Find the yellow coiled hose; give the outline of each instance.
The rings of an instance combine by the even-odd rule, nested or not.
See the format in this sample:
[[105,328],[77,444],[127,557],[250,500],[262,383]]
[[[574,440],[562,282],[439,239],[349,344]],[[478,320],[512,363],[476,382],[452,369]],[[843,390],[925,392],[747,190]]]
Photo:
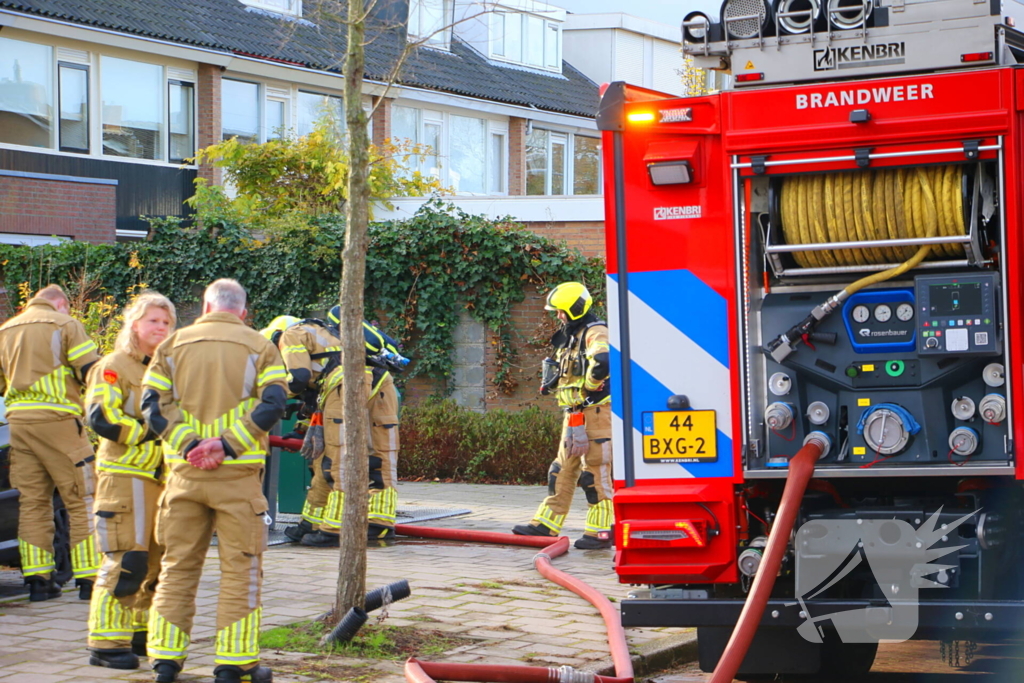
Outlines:
[[[962,169],[954,165],[809,175],[786,178],[782,184],[780,208],[783,235],[787,244],[801,244],[964,235],[967,230],[963,218]],[[960,243],[913,247],[869,247],[856,249],[792,252],[799,266],[823,268],[903,262],[898,266],[867,276],[844,289],[848,296],[867,286],[896,277],[920,264],[930,253],[947,258],[963,257],[964,247]]]

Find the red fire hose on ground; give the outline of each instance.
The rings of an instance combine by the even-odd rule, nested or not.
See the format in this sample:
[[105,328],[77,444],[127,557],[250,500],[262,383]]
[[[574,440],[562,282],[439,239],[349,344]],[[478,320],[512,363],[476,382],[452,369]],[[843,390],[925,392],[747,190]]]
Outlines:
[[[634,683],[633,669],[618,611],[603,595],[585,583],[553,567],[550,561],[568,551],[569,539],[562,536],[552,543],[546,538],[456,529],[396,525],[396,534],[415,537],[536,547],[545,547],[534,559],[535,568],[546,578],[570,590],[587,600],[599,610],[607,628],[609,645],[617,677],[609,677],[576,670],[566,666],[559,668],[517,667],[471,664],[422,662],[411,658],[405,665],[405,679],[411,683],[435,683],[436,679],[490,683]],[[817,460],[832,447],[828,437],[819,432],[813,432],[802,447],[790,461],[787,479],[776,517],[772,526],[762,560],[735,628],[709,683],[731,683],[746,655],[760,622],[788,545],[804,493],[812,476]],[[300,440],[271,437],[270,446],[296,451],[302,445]]]
[[[592,604],[599,610],[607,628],[609,644],[616,676],[603,676],[565,666],[559,668],[523,667],[452,663],[432,663],[410,659],[405,665],[405,677],[411,683],[434,683],[436,679],[455,681],[474,681],[488,683],[633,683],[634,675],[624,631],[621,625],[618,611],[605,596],[587,584],[552,566],[551,560],[567,552],[569,547],[569,538],[561,537],[553,541],[549,538],[457,529],[415,526],[398,524],[395,528],[397,535],[444,540],[501,544],[544,548],[534,558],[534,566],[543,577],[572,591]],[[301,448],[301,440],[270,436],[270,446],[296,452]]]
[[812,432],[803,446],[790,461],[788,475],[778,510],[769,535],[762,560],[755,575],[750,591],[733,632],[709,683],[731,683],[744,659],[760,623],[787,548],[805,490],[812,476],[817,460],[830,449],[831,445],[827,437],[819,432]]

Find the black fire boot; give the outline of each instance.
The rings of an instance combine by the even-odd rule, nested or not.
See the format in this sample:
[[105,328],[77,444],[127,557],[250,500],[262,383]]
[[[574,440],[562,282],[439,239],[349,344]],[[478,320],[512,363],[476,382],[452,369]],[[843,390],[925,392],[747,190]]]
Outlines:
[[32,602],[39,602],[56,598],[61,596],[61,589],[52,578],[36,575],[28,577],[25,581],[29,588],[29,600]]
[[133,634],[131,645],[131,649],[134,654],[140,657],[143,657],[147,655],[147,647],[148,631],[138,631]]
[[602,549],[606,549],[612,547],[611,531],[601,531],[595,536],[589,535],[585,535],[580,538],[574,543],[574,547],[581,550]]
[[215,683],[240,683],[244,681],[249,681],[253,683],[272,683],[273,679],[271,668],[260,666],[244,671],[240,667],[233,665],[219,665],[214,669]]
[[155,675],[155,683],[174,683],[182,667],[178,660],[158,659],[153,662],[153,668]]
[[374,523],[369,523],[368,528],[367,537],[368,541],[389,540],[393,540],[395,537],[395,532],[393,528]]
[[303,537],[307,534],[313,533],[312,523],[307,520],[303,519],[297,526],[289,526],[284,529],[284,533],[292,542],[301,543]]
[[79,589],[79,599],[88,601],[91,600],[94,583],[93,579],[76,579],[76,585]]
[[313,533],[307,534],[301,540],[302,545],[314,547],[335,548],[339,547],[339,534],[325,532],[321,530]]
[[526,524],[521,524],[514,527],[513,526],[512,533],[516,535],[531,536],[538,536],[555,537],[558,535],[553,533],[546,527],[540,525]]
[[115,669],[131,670],[139,668],[140,663],[138,656],[128,649],[111,649],[107,650],[95,649],[90,649],[90,655],[89,664],[93,666],[97,666]]

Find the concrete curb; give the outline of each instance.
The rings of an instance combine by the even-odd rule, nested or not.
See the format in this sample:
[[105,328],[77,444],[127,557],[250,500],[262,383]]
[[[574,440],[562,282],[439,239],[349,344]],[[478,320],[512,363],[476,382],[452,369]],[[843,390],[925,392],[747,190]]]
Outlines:
[[[647,642],[636,648],[630,648],[637,653],[631,656],[635,676],[637,679],[669,668],[673,666],[694,661],[698,659],[697,636],[696,631],[675,635]],[[615,676],[614,665],[606,665],[599,669],[584,668],[600,675]]]

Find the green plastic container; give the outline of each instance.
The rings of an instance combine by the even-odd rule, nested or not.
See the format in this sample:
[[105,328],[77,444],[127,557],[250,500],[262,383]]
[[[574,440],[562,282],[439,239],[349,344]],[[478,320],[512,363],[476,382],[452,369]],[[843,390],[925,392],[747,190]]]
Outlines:
[[[278,511],[282,513],[301,514],[307,493],[312,478],[310,469],[305,460],[297,453],[282,450],[281,454],[278,487]],[[281,433],[286,434],[294,430],[296,418],[281,421]]]

